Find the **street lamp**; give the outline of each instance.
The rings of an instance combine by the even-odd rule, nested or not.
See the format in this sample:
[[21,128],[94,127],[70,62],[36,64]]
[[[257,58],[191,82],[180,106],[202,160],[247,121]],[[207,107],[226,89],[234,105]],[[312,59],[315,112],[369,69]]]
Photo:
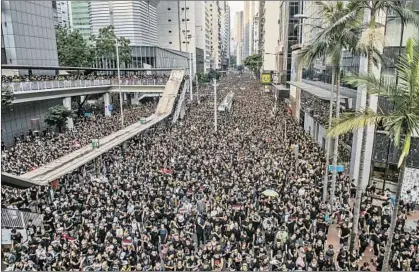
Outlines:
[[296,14],[293,16],[295,19],[299,19],[300,23],[300,37],[299,41],[302,46],[303,43],[303,37],[302,30],[303,30],[302,26],[303,20],[308,18],[308,16],[303,14]]

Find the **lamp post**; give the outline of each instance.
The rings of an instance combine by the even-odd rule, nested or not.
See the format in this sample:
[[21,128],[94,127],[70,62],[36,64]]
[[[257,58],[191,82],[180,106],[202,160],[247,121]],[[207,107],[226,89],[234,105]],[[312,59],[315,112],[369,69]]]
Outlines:
[[299,32],[300,32],[299,42],[302,46],[303,42],[303,36],[302,32],[303,28],[302,26],[303,20],[308,18],[308,16],[303,14],[295,14],[293,17],[297,19],[299,19],[300,23],[299,26],[300,28]]
[[117,64],[118,82],[118,88],[120,99],[120,105],[121,123],[121,129],[125,128],[124,127],[124,123],[123,104],[123,98],[121,89],[120,72],[119,52],[119,50],[118,39],[115,39],[116,54],[117,60]]
[[217,131],[217,91],[216,86],[217,88],[216,78],[213,79],[214,95],[214,129],[216,133]]
[[[120,72],[120,67],[119,52],[119,48],[118,39],[116,38],[114,39],[116,51],[117,65],[117,70],[118,84],[118,88],[120,99],[120,105],[121,123],[121,129],[124,128],[124,123],[123,104],[123,98],[121,89]],[[96,38],[96,40],[104,40],[106,39],[102,39]]]

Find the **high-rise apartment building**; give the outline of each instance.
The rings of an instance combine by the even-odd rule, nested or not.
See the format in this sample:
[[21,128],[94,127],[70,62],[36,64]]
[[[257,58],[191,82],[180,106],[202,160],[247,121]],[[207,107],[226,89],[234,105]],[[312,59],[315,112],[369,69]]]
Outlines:
[[69,13],[69,19],[70,29],[73,30],[78,30],[81,34],[85,40],[89,40],[91,33],[90,19],[89,6],[88,1],[68,1]]
[[[58,58],[53,13],[53,9],[51,1],[2,1],[1,17],[2,23],[2,60],[4,56],[7,64],[20,65],[49,66],[58,66]],[[43,72],[41,71],[33,71],[36,72]]]
[[243,43],[243,54],[242,56],[244,60],[248,56],[253,54],[258,53],[255,49],[255,31],[258,32],[259,23],[255,21],[259,20],[258,19],[259,1],[244,1],[244,13],[243,17],[244,31],[243,36],[244,34]]
[[55,28],[59,26],[68,29],[70,29],[69,15],[69,5],[68,1],[52,1],[53,12]]
[[220,22],[221,42],[221,60],[220,67],[222,70],[226,70],[228,68],[230,55],[230,9],[228,5],[227,1],[219,1],[220,7],[220,18],[221,24]]
[[263,6],[263,10],[260,12],[263,16],[260,21],[262,25],[260,39],[261,39],[260,44],[260,52],[262,55],[263,60],[263,64],[262,68],[266,71],[277,71],[279,66],[279,60],[277,51],[279,46],[279,38],[280,34],[278,22],[280,19],[280,1],[266,1]]
[[243,33],[244,29],[243,20],[243,11],[240,11],[235,13],[234,18],[234,33],[233,37],[235,42],[235,53],[237,65],[241,65],[243,62]]
[[114,26],[114,30],[117,37],[124,37],[130,40],[132,46],[153,46],[158,44],[157,37],[157,16],[156,12],[158,0],[139,1],[129,0],[127,1],[89,1],[90,20],[91,30],[93,35],[97,35],[100,29],[110,25]]
[[[158,44],[161,47],[189,53],[192,55],[193,61],[193,75],[196,71],[197,61],[201,64],[203,61],[202,57],[204,53],[205,35],[202,34],[206,31],[202,28],[204,12],[204,2],[200,1],[160,1],[157,6]],[[201,59],[197,60],[197,55],[201,55]],[[197,22],[198,17],[199,17],[199,21]],[[198,39],[202,39],[199,42]]]

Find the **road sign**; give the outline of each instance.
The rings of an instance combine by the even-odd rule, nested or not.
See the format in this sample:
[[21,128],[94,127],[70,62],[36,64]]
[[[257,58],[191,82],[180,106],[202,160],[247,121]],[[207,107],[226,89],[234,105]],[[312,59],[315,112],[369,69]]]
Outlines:
[[90,117],[91,115],[91,113],[89,112],[85,112],[84,115],[86,117]]
[[272,80],[271,74],[269,73],[263,73],[261,76],[261,80],[262,84],[271,84]]
[[[336,168],[337,172],[343,172],[344,170],[344,165],[337,165]],[[333,165],[329,165],[329,171],[332,172],[334,171],[334,167]]]
[[108,110],[111,111],[113,110],[113,105],[111,104],[108,105]]
[[145,124],[146,123],[146,119],[145,118],[141,118],[140,121],[141,124]]

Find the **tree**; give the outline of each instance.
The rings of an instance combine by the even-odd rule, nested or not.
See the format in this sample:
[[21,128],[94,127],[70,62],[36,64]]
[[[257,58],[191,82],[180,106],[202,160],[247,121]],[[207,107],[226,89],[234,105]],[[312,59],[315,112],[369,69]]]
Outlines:
[[81,34],[78,30],[73,31],[69,31],[66,29],[59,26],[56,30],[57,45],[58,57],[60,66],[79,67],[90,67],[92,62],[92,56],[88,46],[86,40],[84,40]]
[[45,120],[48,126],[57,127],[60,132],[62,132],[64,124],[65,124],[68,117],[72,117],[73,114],[72,111],[66,108],[62,105],[55,105],[57,106],[50,107],[48,110],[47,116]]
[[[299,54],[301,58],[301,64],[305,63],[311,65],[317,59],[321,57],[326,57],[327,61],[332,65],[332,87],[329,108],[329,128],[333,115],[333,94],[336,89],[336,117],[339,117],[340,111],[339,103],[340,99],[340,83],[341,79],[340,64],[343,50],[347,50],[355,54],[361,31],[359,20],[346,21],[333,29],[333,31],[329,30],[335,23],[352,11],[351,9],[345,7],[343,2],[322,2],[315,2],[319,9],[320,17],[324,18],[326,27],[319,27],[321,30],[317,39],[312,43],[304,47]],[[334,138],[333,155],[333,163],[335,170],[333,171],[330,194],[330,201],[333,206],[334,201],[337,175],[336,167],[338,158],[339,136]],[[330,152],[331,144],[330,138],[327,138],[328,153],[326,151],[326,166],[323,185],[323,201],[326,201],[327,196],[329,156]],[[361,14],[357,12],[357,17],[360,18]]]
[[207,79],[208,79],[210,83],[214,78],[218,80],[220,77],[221,76],[220,73],[215,70],[211,68],[208,73],[207,75]]
[[244,65],[250,69],[258,79],[259,76],[261,67],[262,67],[262,63],[263,63],[261,54],[255,54],[248,56],[244,61]]
[[12,103],[14,98],[12,90],[8,87],[2,87],[1,90],[1,107],[2,111],[5,111],[6,109],[10,109]]
[[[333,32],[340,28],[340,24],[345,24],[349,21],[358,20],[358,14],[360,13],[364,14],[369,13],[369,21],[363,26],[364,30],[362,37],[363,42],[358,44],[357,48],[363,51],[367,51],[367,73],[371,75],[374,62],[375,62],[374,57],[381,55],[381,51],[384,41],[384,26],[376,22],[380,11],[394,12],[400,16],[402,23],[412,23],[419,27],[419,15],[403,3],[405,1],[383,0],[352,0],[348,5],[352,11],[342,18],[329,28],[329,31]],[[353,250],[358,234],[358,225],[361,202],[362,202],[362,187],[364,170],[365,154],[367,146],[367,127],[360,127],[359,129],[363,130],[362,137],[362,144],[360,158],[360,164],[357,185],[354,212],[353,230],[351,234],[350,245],[350,250]],[[370,99],[368,87],[362,89],[364,95],[366,96],[366,102],[365,109],[370,109]]]
[[131,63],[131,53],[130,40],[123,37],[117,38],[114,32],[114,26],[109,26],[99,29],[99,33],[97,37],[94,36],[90,38],[95,42],[96,48],[96,57],[107,63],[107,64],[103,66],[111,66],[110,63],[115,64],[112,66],[116,67],[116,40],[118,40],[118,47],[120,63],[125,65],[125,67]]
[[395,204],[392,211],[391,223],[383,263],[382,271],[389,271],[389,262],[391,251],[391,247],[397,221],[397,217],[400,207],[400,200],[403,184],[404,174],[406,166],[406,159],[410,151],[411,139],[413,135],[419,134],[419,40],[415,39],[409,38],[406,47],[406,53],[400,57],[397,66],[397,74],[400,76],[397,84],[395,80],[385,79],[381,80],[370,73],[347,77],[346,81],[350,84],[357,86],[366,86],[369,95],[379,95],[386,98],[393,104],[394,110],[391,112],[379,110],[375,112],[368,108],[360,109],[353,113],[346,113],[340,118],[334,120],[332,127],[328,132],[329,136],[341,135],[355,129],[359,129],[371,125],[381,124],[393,140],[394,144],[400,150],[400,155],[398,163],[399,173]]
[[239,65],[238,67],[237,65],[237,69],[240,73],[241,72],[244,70],[244,66],[243,65]]

